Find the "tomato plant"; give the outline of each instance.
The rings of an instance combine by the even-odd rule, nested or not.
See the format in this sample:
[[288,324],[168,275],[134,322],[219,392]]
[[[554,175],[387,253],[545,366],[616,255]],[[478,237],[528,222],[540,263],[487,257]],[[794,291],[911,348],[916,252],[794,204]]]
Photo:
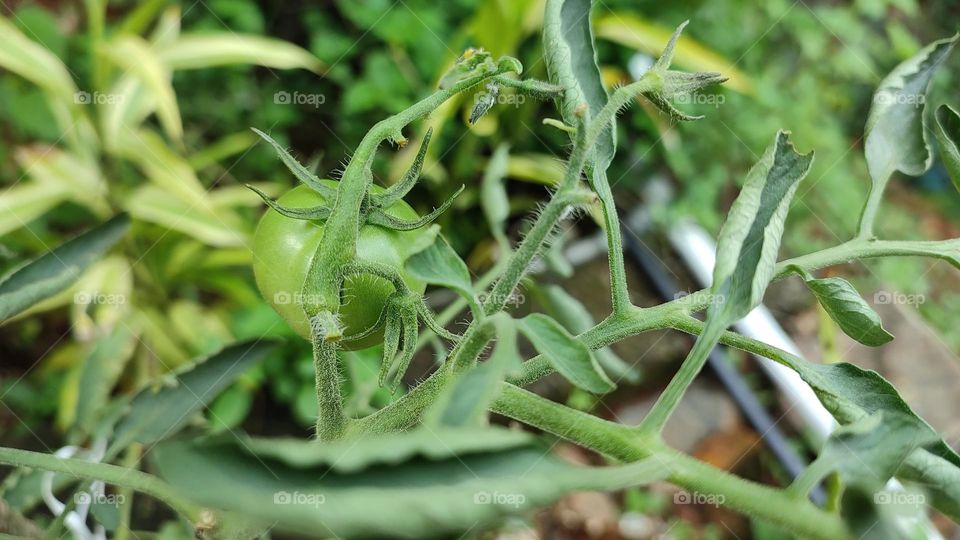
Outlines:
[[[299,334],[308,339],[311,335],[309,322],[302,308],[303,294],[312,294],[302,286],[324,233],[323,219],[299,219],[281,215],[279,211],[271,208],[262,217],[254,235],[253,244],[253,268],[258,286],[264,297]],[[360,349],[381,343],[383,338],[381,315],[396,288],[384,278],[364,274],[348,277],[343,284],[343,301],[339,314],[339,323],[344,326],[343,346],[348,349]],[[395,269],[412,292],[422,294],[427,284],[410,277],[403,269],[403,264],[428,233],[420,230],[396,231],[379,225],[367,224],[360,229],[357,241],[357,259]],[[322,206],[328,202],[322,195],[306,186],[298,186],[279,198],[276,203],[290,209],[306,209]],[[406,202],[398,201],[384,211],[394,218],[417,221],[420,217]],[[327,180],[322,183],[335,190],[336,182]],[[372,193],[383,193],[381,188],[373,188]],[[351,339],[362,334],[367,334],[359,339]]]

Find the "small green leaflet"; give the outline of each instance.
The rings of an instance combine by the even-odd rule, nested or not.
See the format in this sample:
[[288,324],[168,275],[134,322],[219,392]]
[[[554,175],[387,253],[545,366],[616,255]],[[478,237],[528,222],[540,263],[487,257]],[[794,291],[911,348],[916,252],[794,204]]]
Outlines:
[[0,323],[46,298],[64,290],[76,280],[88,266],[97,260],[125,234],[129,227],[129,218],[124,214],[120,214],[101,225],[65,243],[46,254],[19,268],[0,281]]
[[874,95],[865,130],[865,152],[870,175],[875,185],[884,186],[891,175],[897,170],[912,176],[918,176],[926,171],[932,163],[929,139],[923,124],[923,111],[929,85],[934,73],[948,55],[958,39],[959,35],[930,43],[915,55],[899,65],[883,79]]
[[957,190],[960,191],[960,150],[957,145],[960,141],[960,115],[951,107],[945,104],[938,107],[935,115],[936,123],[935,134],[939,144],[941,159]]
[[494,152],[487,164],[481,184],[481,205],[489,225],[495,233],[502,232],[505,223],[509,216],[509,200],[503,180],[507,173],[507,168],[509,157],[509,145],[501,144]]
[[890,342],[894,337],[883,328],[881,318],[865,301],[848,281],[837,277],[817,279],[798,267],[792,266],[790,270],[800,275],[828,314],[848,336],[865,345],[875,347]]
[[724,327],[744,316],[760,303],[774,272],[785,220],[792,199],[800,182],[810,170],[814,157],[814,153],[798,154],[789,139],[789,132],[780,131],[772,144],[748,173],[745,184],[733,205],[719,235],[712,290],[716,300],[711,304],[708,317]]
[[438,285],[452,289],[470,302],[473,307],[476,301],[469,271],[465,263],[442,236],[437,236],[435,241],[427,248],[409,257],[405,263],[405,270],[414,278],[434,285]]
[[603,394],[611,391],[616,387],[600,367],[591,350],[577,340],[555,320],[543,314],[532,314],[520,320],[518,328],[531,342],[540,354],[544,355],[557,371],[577,387],[596,394]]

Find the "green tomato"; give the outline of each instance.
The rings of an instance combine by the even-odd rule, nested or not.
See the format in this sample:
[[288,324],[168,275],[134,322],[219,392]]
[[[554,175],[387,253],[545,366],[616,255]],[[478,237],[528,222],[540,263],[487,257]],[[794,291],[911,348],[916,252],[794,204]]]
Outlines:
[[[310,339],[310,324],[303,309],[302,288],[312,261],[323,238],[324,222],[293,219],[282,215],[270,208],[261,219],[255,233],[253,251],[253,268],[258,288],[266,300],[290,325],[301,336]],[[427,228],[411,231],[396,231],[379,226],[366,224],[361,227],[357,245],[357,260],[385,264],[396,269],[410,289],[421,294],[427,285],[410,277],[404,270],[404,261],[411,255],[427,246],[435,233]],[[377,324],[387,299],[395,290],[393,284],[381,277],[364,274],[345,279],[339,315],[345,338],[362,333]],[[325,199],[318,193],[306,186],[298,186],[277,199],[280,205],[291,208],[303,208],[314,207],[325,203]],[[343,347],[351,351],[379,344],[383,341],[383,328],[377,332],[357,341],[344,340]],[[386,213],[402,220],[416,220],[420,217],[409,205],[401,201],[386,209]],[[382,188],[374,185],[373,193],[382,192]],[[324,180],[325,184],[336,187],[336,182]]]

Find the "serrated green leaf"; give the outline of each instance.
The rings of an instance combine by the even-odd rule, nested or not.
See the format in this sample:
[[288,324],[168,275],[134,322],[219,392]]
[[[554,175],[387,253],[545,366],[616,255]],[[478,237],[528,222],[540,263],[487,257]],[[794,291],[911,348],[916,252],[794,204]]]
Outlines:
[[304,68],[318,73],[322,72],[322,63],[308,51],[285,41],[253,35],[245,35],[233,33],[219,33],[221,34],[197,35],[184,34],[158,51],[159,59],[172,70],[197,69],[236,64],[248,64],[280,69],[289,69]]
[[121,449],[134,442],[152,444],[172,436],[190,420],[192,415],[205,407],[239,376],[266,356],[277,346],[278,342],[270,340],[252,340],[233,344],[216,353],[198,361],[168,377],[163,386],[158,389],[148,387],[140,391],[131,402],[129,411],[117,424],[111,452]]
[[800,275],[828,314],[848,336],[867,346],[880,346],[893,340],[893,336],[884,329],[879,315],[866,302],[849,282],[839,277],[816,279],[799,268],[794,267],[794,271]]
[[101,225],[65,243],[48,253],[24,265],[0,281],[0,321],[4,321],[38,302],[63,290],[79,278],[85,268],[98,259],[125,234],[129,227],[129,218],[125,215],[121,214]]
[[874,95],[865,130],[865,151],[869,172],[874,184],[882,188],[893,173],[899,171],[912,176],[918,176],[927,170],[932,162],[929,139],[923,124],[923,111],[930,82],[936,70],[950,52],[960,35],[935,41],[898,66],[882,80]]
[[936,128],[935,132],[939,145],[941,159],[956,189],[960,192],[960,150],[957,145],[960,141],[960,115],[947,104],[939,106],[935,114]]
[[[425,530],[434,535],[447,536],[552,502],[572,489],[617,489],[627,485],[642,485],[660,478],[667,472],[660,465],[644,461],[625,466],[600,468],[573,466],[554,457],[541,446],[529,443],[473,453],[451,452],[445,433],[437,436],[421,429],[411,434],[394,434],[325,445],[309,441],[289,441],[283,444],[283,458],[272,457],[238,444],[232,437],[201,442],[169,441],[158,446],[151,454],[160,475],[183,494],[204,505],[238,512],[285,530],[315,536],[346,538],[399,537],[422,537]],[[329,461],[330,446],[337,448],[347,460],[353,454],[391,456],[396,446],[409,458],[394,458],[383,464],[371,462],[356,472],[343,472],[339,464],[332,468]],[[462,444],[486,446],[485,440],[503,439],[492,427],[471,433]],[[396,445],[399,438],[416,439],[416,444]],[[413,446],[418,450],[410,455],[407,450]]]
[[591,350],[574,337],[555,320],[543,314],[532,314],[518,321],[518,328],[531,342],[540,354],[544,355],[556,370],[577,387],[598,394],[602,394],[613,390],[615,386],[600,367]]
[[709,317],[723,328],[744,316],[761,302],[764,293],[773,275],[785,221],[792,198],[800,182],[808,172],[813,161],[813,152],[804,155],[797,153],[789,139],[789,133],[781,131],[777,135],[774,142],[749,172],[743,188],[732,206],[718,238],[716,266],[714,270],[712,292],[716,300],[710,305]]

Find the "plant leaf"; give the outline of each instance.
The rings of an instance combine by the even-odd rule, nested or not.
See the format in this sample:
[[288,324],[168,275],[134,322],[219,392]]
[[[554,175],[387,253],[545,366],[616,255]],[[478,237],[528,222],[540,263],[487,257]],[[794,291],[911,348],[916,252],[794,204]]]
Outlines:
[[[603,85],[596,54],[591,26],[591,16],[592,0],[547,0],[543,26],[544,60],[550,82],[564,88],[564,93],[560,105],[561,116],[567,124],[575,126],[581,121],[576,113],[577,108],[584,104],[588,105],[591,117],[595,117],[608,101],[608,95]],[[596,148],[592,150],[594,170],[605,171],[613,158],[616,150],[616,132],[611,121],[611,126],[598,141]]]
[[518,321],[518,328],[533,344],[539,353],[543,354],[557,371],[577,387],[598,394],[608,393],[616,387],[600,367],[591,350],[574,337],[555,320],[543,314],[532,314]]
[[780,131],[772,144],[749,172],[743,188],[732,206],[718,238],[717,258],[713,279],[712,291],[716,299],[710,306],[708,318],[717,320],[716,324],[724,327],[744,316],[761,302],[764,293],[773,275],[786,216],[793,196],[800,182],[809,170],[813,161],[813,152],[803,155],[797,153],[789,139],[789,133]]
[[947,104],[939,106],[935,114],[936,124],[935,134],[938,140],[941,159],[956,189],[960,192],[960,150],[957,145],[960,141],[960,115]]
[[320,74],[323,68],[322,63],[308,51],[285,41],[253,35],[231,33],[200,35],[184,34],[158,51],[159,59],[172,70],[197,69],[236,64],[250,64],[279,69],[304,68]]
[[491,230],[498,232],[502,232],[510,211],[509,199],[504,184],[504,179],[507,174],[507,166],[509,159],[509,145],[501,144],[495,151],[487,163],[481,185],[481,205]]
[[424,282],[452,289],[469,301],[474,305],[476,301],[469,271],[465,263],[442,236],[438,235],[430,246],[410,256],[405,263],[405,268],[408,274],[417,279]]
[[796,267],[791,267],[793,271],[803,277],[807,286],[815,295],[826,312],[840,327],[848,336],[865,345],[875,347],[890,342],[894,337],[883,328],[880,317],[847,280],[838,277],[815,279],[806,272]]
[[[562,287],[555,285],[539,286],[535,285],[529,289],[535,292],[537,301],[547,313],[573,334],[580,334],[589,330],[596,325],[596,321],[580,301],[565,291]],[[629,364],[622,359],[609,347],[604,347],[593,351],[594,356],[612,379],[617,380],[623,379],[631,383],[639,382],[641,378],[641,372],[637,367]]]
[[157,186],[145,185],[133,192],[126,201],[126,209],[137,219],[150,222],[183,233],[209,245],[221,247],[245,246],[244,225],[237,216],[225,213],[221,208],[217,215],[204,211],[202,206],[189,204]]
[[112,454],[134,442],[151,444],[172,436],[190,420],[192,415],[205,407],[239,376],[266,356],[279,344],[275,340],[251,340],[233,344],[214,354],[196,361],[185,369],[170,375],[160,389],[146,388],[140,391],[131,402],[129,410],[116,426],[114,439],[111,445]]
[[[490,428],[450,435],[446,432],[419,430],[410,433],[368,437],[346,443],[319,445],[309,440],[283,442],[283,457],[277,457],[277,446],[265,445],[273,456],[240,446],[235,439],[223,437],[200,442],[168,441],[157,447],[151,456],[162,477],[187,496],[204,505],[238,512],[279,528],[313,536],[346,538],[421,537],[424,531],[445,537],[555,500],[572,489],[611,489],[648,483],[665,475],[663,467],[645,461],[621,467],[596,468],[573,466],[546,452],[539,444],[515,444],[515,439]],[[399,452],[427,458],[392,458],[388,464],[371,461],[361,470],[344,473],[329,454],[338,453],[349,462],[353,453],[368,459],[371,454],[393,456],[395,446]],[[487,439],[509,442],[500,449],[490,448],[483,452],[465,453],[465,446],[485,447]],[[457,440],[457,452],[450,452],[451,440]]]
[[129,218],[122,213],[101,225],[65,243],[46,254],[24,265],[0,281],[0,321],[4,321],[38,302],[63,290],[79,278],[85,268],[98,259],[125,234],[129,227]]
[[865,130],[865,151],[869,172],[874,184],[883,187],[893,173],[898,170],[908,175],[918,176],[927,170],[932,162],[929,139],[923,124],[923,110],[927,97],[927,89],[936,70],[950,52],[960,35],[933,42],[899,65],[882,80],[874,95]]
[[102,47],[103,54],[120,67],[138,77],[155,101],[157,115],[166,133],[171,139],[178,140],[182,138],[183,128],[175,93],[171,81],[172,74],[148,43],[138,36],[124,35]]

